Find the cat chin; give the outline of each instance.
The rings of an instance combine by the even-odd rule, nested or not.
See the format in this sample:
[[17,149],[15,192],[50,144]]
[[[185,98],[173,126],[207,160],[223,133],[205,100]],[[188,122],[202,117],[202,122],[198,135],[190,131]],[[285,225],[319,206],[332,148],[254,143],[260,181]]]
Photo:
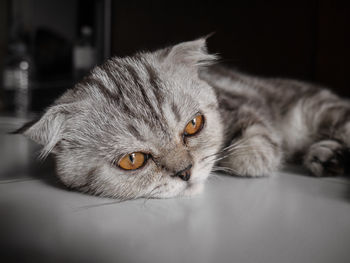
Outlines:
[[189,184],[185,190],[181,193],[181,196],[188,197],[190,197],[198,195],[202,193],[204,189],[204,183],[202,182],[199,183]]
[[204,188],[204,182],[189,182],[191,183],[181,184],[177,184],[177,186],[172,188],[171,191],[168,187],[164,187],[161,192],[157,192],[159,193],[153,195],[151,198],[160,198],[162,199],[180,197],[189,197],[197,195],[203,192]]

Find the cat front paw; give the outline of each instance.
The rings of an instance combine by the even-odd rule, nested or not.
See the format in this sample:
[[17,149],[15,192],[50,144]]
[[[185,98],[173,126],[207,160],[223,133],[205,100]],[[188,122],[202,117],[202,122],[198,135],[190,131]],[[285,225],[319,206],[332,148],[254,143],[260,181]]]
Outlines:
[[308,151],[304,157],[304,166],[314,175],[319,177],[324,176],[335,176],[344,174],[345,167],[344,162],[344,155],[345,147],[340,143],[336,141],[332,140],[324,140],[318,142],[311,145]]
[[256,138],[252,138],[247,142],[241,144],[237,144],[237,149],[228,154],[219,164],[223,171],[227,172],[234,175],[252,177],[256,177],[267,176],[272,174],[277,171],[281,164],[282,154],[279,145],[276,143],[272,143],[270,139],[258,137]]

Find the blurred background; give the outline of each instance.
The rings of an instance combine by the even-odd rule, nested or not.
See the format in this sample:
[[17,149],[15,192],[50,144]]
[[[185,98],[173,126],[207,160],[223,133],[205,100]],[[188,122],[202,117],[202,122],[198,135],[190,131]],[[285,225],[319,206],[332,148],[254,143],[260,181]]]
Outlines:
[[278,0],[264,1],[242,0],[221,1],[109,0],[0,0],[0,243],[0,263],[8,255],[16,259],[10,262],[68,262],[80,258],[74,262],[107,262],[117,258],[121,261],[152,262],[164,255],[172,262],[176,261],[167,254],[196,259],[188,262],[217,262],[217,256],[234,255],[238,262],[251,262],[275,262],[309,262],[338,262],[349,257],[349,180],[342,182],[337,178],[326,178],[327,181],[298,176],[256,181],[237,180],[231,185],[226,178],[214,181],[206,198],[190,201],[177,199],[166,203],[135,203],[117,204],[103,210],[86,209],[96,204],[102,204],[106,201],[66,190],[55,175],[53,159],[49,157],[45,162],[37,162],[40,147],[21,135],[7,134],[37,116],[62,93],[70,88],[94,67],[112,55],[121,56],[130,55],[139,50],[151,50],[216,32],[208,41],[209,51],[220,54],[222,63],[243,71],[261,76],[296,78],[325,85],[343,97],[350,97],[350,1],[330,0]]
[[247,72],[263,76],[278,76],[301,79],[318,83],[328,86],[339,94],[349,97],[350,55],[350,1],[313,0],[273,1],[232,1],[225,3],[217,1],[144,1],[80,0],[0,0],[0,114],[25,117],[42,111],[58,96],[68,89],[93,67],[112,55],[122,56],[129,55],[140,49],[154,49],[178,42],[193,39],[215,31],[216,34],[209,39],[209,51],[221,54],[223,63]]

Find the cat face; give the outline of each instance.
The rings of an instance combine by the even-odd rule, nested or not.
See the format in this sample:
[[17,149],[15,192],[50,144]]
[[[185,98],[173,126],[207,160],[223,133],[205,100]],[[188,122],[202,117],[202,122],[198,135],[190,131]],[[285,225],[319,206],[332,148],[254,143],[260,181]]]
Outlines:
[[101,66],[96,68],[81,82],[58,99],[36,123],[23,129],[23,133],[44,146],[43,157],[52,151],[55,155],[58,175],[66,185],[85,192],[124,199],[143,197],[163,198],[191,194],[199,190],[208,176],[213,165],[213,156],[220,148],[222,141],[222,125],[218,111],[216,97],[211,87],[198,78],[198,70],[213,60],[215,56],[205,53],[205,39],[194,40],[151,53],[139,53],[131,57],[111,59]]

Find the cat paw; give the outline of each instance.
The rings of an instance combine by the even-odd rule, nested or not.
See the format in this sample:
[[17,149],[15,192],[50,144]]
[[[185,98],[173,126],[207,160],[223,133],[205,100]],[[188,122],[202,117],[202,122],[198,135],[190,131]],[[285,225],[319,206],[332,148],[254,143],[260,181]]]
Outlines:
[[338,142],[333,140],[324,140],[311,145],[304,158],[304,166],[314,175],[319,177],[324,176],[335,176],[344,174],[345,167],[344,164],[344,146]]
[[267,176],[273,174],[279,167],[281,163],[282,156],[280,148],[275,144],[271,144],[269,139],[267,142],[258,138],[255,140],[250,140],[248,144],[246,143],[242,146],[237,147],[237,151],[233,151],[231,154],[221,161],[219,165],[221,166],[222,170],[234,175],[252,177],[256,177]]

